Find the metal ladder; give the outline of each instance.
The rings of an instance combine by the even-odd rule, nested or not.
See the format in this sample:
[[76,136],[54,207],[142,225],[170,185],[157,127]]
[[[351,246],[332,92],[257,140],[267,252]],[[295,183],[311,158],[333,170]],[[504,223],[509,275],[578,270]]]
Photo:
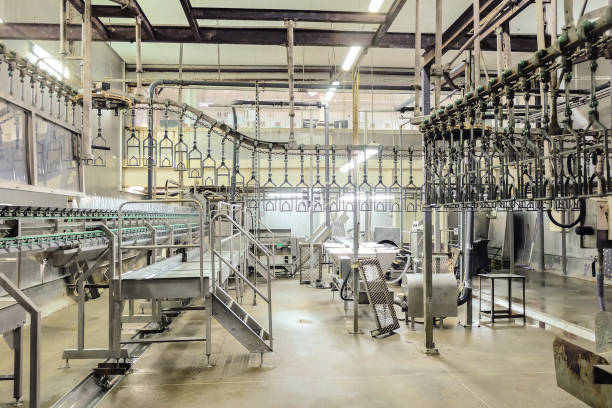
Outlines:
[[[273,351],[272,321],[271,284],[271,275],[270,271],[272,252],[227,214],[219,213],[210,218],[210,243],[212,274],[212,315],[225,329],[249,351],[263,353]],[[245,238],[247,243],[253,244],[267,258],[267,267],[264,271],[267,285],[267,293],[263,293],[256,285],[257,274],[253,282],[228,260],[215,247],[216,236],[215,232],[221,221],[227,222]],[[267,330],[232,298],[219,284],[222,280],[221,268],[215,268],[220,264],[224,264],[262,299],[268,304],[268,321]],[[245,249],[248,253],[248,244]]]

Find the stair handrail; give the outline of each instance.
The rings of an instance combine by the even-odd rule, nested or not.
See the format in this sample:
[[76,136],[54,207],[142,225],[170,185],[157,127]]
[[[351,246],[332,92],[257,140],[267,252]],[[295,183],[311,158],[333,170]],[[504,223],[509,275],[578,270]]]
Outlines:
[[[268,305],[268,331],[270,339],[270,348],[273,344],[272,325],[271,279],[270,272],[270,257],[273,254],[264,246],[251,234],[238,224],[233,218],[226,214],[221,213],[217,213],[210,221],[209,237],[211,253],[211,263],[212,291],[215,295],[217,288],[215,274],[215,256],[218,256],[221,261],[230,267],[232,271],[243,279],[255,292],[259,294]],[[267,264],[267,296],[263,296],[260,290],[254,285],[228,261],[215,249],[215,225],[217,220],[225,219],[231,224],[259,249],[266,254]],[[257,278],[257,274],[255,274],[255,282]]]
[[[250,216],[255,219],[259,225],[263,226],[266,231],[271,234],[272,240],[272,268],[273,272],[272,275],[276,278],[276,249],[275,245],[276,239],[276,235],[263,221],[257,214],[247,208],[247,212],[249,212]],[[256,259],[257,255],[253,254]]]

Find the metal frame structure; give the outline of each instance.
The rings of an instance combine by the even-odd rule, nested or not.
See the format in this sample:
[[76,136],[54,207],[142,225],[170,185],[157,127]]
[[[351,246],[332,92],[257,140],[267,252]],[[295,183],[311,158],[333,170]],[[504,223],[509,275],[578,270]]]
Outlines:
[[[2,273],[0,273],[0,285],[30,316],[30,354],[29,381],[30,385],[29,398],[29,407],[40,408],[40,362],[42,315],[41,311],[28,296],[27,296],[9,279]],[[12,376],[1,378],[4,380],[14,380],[14,397],[18,405],[21,395],[22,367],[21,328],[25,323],[25,318],[20,314],[15,315],[11,308],[3,309],[8,312],[17,319],[11,319],[0,310],[0,316],[4,316],[1,322],[2,334],[11,333],[13,343],[11,347],[15,351],[14,364],[14,371]]]

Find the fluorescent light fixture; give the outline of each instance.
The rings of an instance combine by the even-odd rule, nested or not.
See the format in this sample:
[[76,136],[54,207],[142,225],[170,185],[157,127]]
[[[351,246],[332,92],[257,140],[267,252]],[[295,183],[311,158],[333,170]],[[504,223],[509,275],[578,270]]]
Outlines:
[[144,193],[145,189],[145,187],[143,186],[131,186],[126,189],[126,192],[136,194],[140,194]]
[[369,12],[378,12],[380,9],[384,1],[385,0],[371,0],[369,7]]
[[308,95],[312,97],[318,95],[318,92],[314,91],[308,91]]
[[331,84],[332,86],[336,86],[336,87],[340,85],[340,82],[337,80],[333,81]]
[[198,105],[200,107],[208,107],[214,104],[213,102],[199,102]]
[[57,78],[60,79],[64,78],[67,79],[69,78],[69,70],[62,65],[59,60],[52,57],[50,53],[43,48],[36,44],[32,44],[32,55],[29,55],[28,58],[33,64],[38,64],[38,66]]
[[343,63],[342,69],[345,71],[349,71],[353,66],[358,55],[362,48],[361,46],[352,46],[349,51]]
[[363,151],[357,152],[355,157],[349,162],[344,165],[340,168],[340,172],[345,173],[354,168],[355,164],[359,165],[361,163],[367,160],[372,157],[378,153],[378,149],[366,149],[365,154],[365,158]]

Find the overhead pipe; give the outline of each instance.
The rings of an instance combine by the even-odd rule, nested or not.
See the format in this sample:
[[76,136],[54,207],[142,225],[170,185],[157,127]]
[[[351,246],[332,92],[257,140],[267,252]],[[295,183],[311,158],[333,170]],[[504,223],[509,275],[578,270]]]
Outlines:
[[83,59],[81,64],[82,68],[83,99],[82,108],[83,117],[82,124],[83,129],[81,142],[81,159],[85,160],[89,160],[93,159],[92,148],[90,114],[92,107],[91,61],[92,28],[91,15],[92,0],[85,0],[84,7],[82,27],[82,37]]
[[295,121],[294,100],[294,35],[295,21],[291,20],[286,20],[287,32],[287,51],[288,73],[289,101],[289,106],[290,132],[288,141],[290,146],[295,146],[295,134],[294,130],[295,126],[294,119]]
[[141,95],[142,89],[142,73],[143,75],[142,63],[141,40],[142,40],[141,36],[142,32],[141,27],[142,20],[138,15],[136,18],[135,28],[136,48],[137,52],[136,65],[136,74],[137,82],[136,89],[134,93],[135,97]]

